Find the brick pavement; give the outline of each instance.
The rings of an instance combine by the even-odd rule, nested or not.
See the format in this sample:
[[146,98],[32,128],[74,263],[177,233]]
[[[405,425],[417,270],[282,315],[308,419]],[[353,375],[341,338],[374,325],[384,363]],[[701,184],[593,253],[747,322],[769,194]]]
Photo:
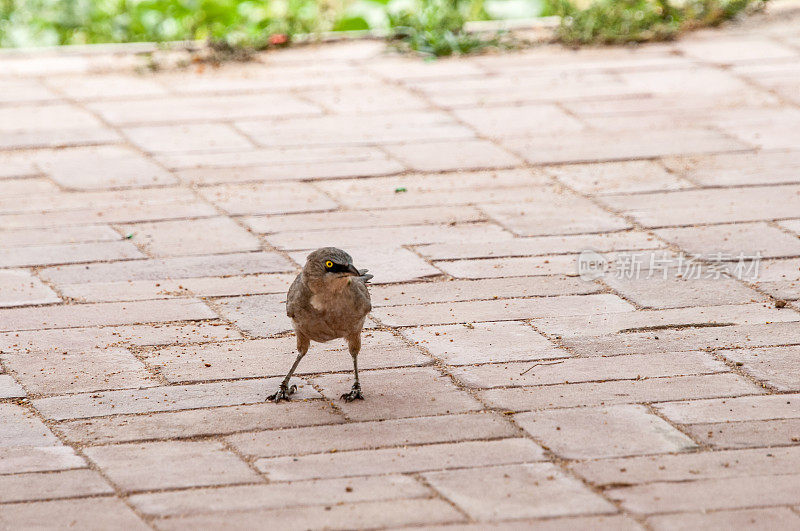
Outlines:
[[[382,44],[368,41],[291,49],[263,55],[254,62],[136,74],[141,58],[129,53],[0,55],[0,528],[279,528],[607,529],[800,528],[800,171],[800,15],[786,11],[668,44],[573,51],[550,45],[514,53],[426,63],[384,54]],[[366,402],[345,404],[337,397],[350,386],[350,361],[341,342],[314,346],[297,373],[298,394],[291,403],[264,403],[294,357],[283,295],[309,248],[340,245],[376,274],[361,363]],[[674,267],[654,271],[647,261],[639,277],[577,278],[576,259],[585,248],[617,256],[761,253],[759,278],[676,278]]]

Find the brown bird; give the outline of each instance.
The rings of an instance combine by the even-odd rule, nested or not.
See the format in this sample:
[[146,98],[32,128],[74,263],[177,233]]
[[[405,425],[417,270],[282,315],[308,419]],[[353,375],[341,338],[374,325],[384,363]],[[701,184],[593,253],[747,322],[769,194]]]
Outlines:
[[366,283],[374,276],[367,273],[366,269],[359,270],[354,267],[351,255],[337,248],[325,247],[308,254],[307,262],[292,284],[287,295],[287,315],[292,319],[297,338],[298,355],[277,392],[267,398],[272,401],[289,400],[290,395],[296,391],[296,385],[288,386],[291,377],[309,348],[310,341],[325,342],[338,338],[345,338],[353,360],[355,381],[350,392],[340,396],[348,402],[363,398],[359,381],[357,359],[361,345],[360,335],[366,316],[372,308]]

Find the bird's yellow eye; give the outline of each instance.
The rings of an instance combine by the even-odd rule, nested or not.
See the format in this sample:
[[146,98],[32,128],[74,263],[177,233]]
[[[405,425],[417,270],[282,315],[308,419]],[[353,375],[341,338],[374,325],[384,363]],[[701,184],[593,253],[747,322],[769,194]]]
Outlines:
[[333,262],[329,260],[325,262],[325,267],[329,269],[333,267]]

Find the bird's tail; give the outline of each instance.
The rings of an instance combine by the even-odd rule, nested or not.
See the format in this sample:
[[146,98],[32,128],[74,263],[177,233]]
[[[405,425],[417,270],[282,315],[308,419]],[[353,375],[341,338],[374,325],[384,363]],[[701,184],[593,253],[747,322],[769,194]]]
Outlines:
[[370,279],[374,278],[374,275],[370,274],[368,274],[368,269],[361,269],[357,271],[359,272],[359,274],[358,278],[364,282],[364,283],[368,283]]

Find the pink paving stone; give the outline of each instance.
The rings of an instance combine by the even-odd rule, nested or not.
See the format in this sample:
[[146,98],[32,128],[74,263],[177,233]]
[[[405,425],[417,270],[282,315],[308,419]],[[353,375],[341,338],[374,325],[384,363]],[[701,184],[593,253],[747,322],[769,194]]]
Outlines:
[[84,243],[38,246],[27,246],[0,250],[0,267],[40,266],[75,263],[120,260],[146,258],[132,243],[125,241],[110,242]]
[[127,261],[87,265],[67,265],[39,270],[41,278],[56,284],[72,284],[98,282],[199,278],[211,276],[226,276],[261,273],[285,272],[294,270],[295,266],[277,252],[250,252],[213,255],[180,257],[131,262]]
[[0,148],[57,147],[90,144],[105,144],[119,141],[119,135],[111,129],[104,127],[100,121],[87,111],[66,104],[55,104],[51,105],[16,105],[0,109]]
[[377,85],[375,86],[355,87],[349,86],[331,89],[314,89],[304,92],[305,97],[312,102],[332,112],[350,115],[368,114],[380,112],[392,112],[409,110],[424,109],[428,106],[427,102],[410,91],[388,85]]
[[[764,389],[757,386],[744,377],[730,373],[720,373],[695,376],[673,376],[642,379],[543,385],[530,387],[499,388],[480,391],[478,395],[481,400],[491,407],[505,410],[518,411],[565,407],[596,406],[631,403],[648,403],[674,400],[678,398],[688,399],[722,397],[766,393]],[[700,430],[691,430],[695,435]]]
[[293,330],[292,322],[286,314],[286,294],[270,294],[221,298],[215,301],[215,306],[222,317],[250,336],[257,337],[268,336]]
[[[339,403],[339,407],[350,420],[374,420],[457,413],[480,410],[482,405],[467,393],[454,385],[449,377],[443,375],[436,369],[429,367],[415,367],[409,368],[363,371],[359,373],[361,386],[367,400]],[[348,392],[353,382],[352,374],[318,376],[311,380],[327,399],[338,401],[341,394]]]
[[594,233],[629,229],[628,222],[599,208],[590,201],[575,194],[562,192],[560,193],[540,193],[536,200],[523,203],[511,203],[484,205],[483,209],[488,215],[519,236],[533,236],[557,234]]
[[9,398],[21,398],[26,396],[26,392],[15,380],[11,375],[5,374],[0,374],[0,399]]
[[800,419],[781,419],[779,420],[764,420],[685,425],[683,429],[695,439],[713,448],[735,448],[768,447],[794,445],[800,440]]
[[775,529],[792,529],[800,526],[800,516],[787,507],[773,507],[766,509],[750,509],[710,512],[684,513],[649,517],[647,522],[655,531],[688,531],[696,529],[718,530],[744,528],[752,530],[768,531]]
[[35,351],[25,354],[0,354],[3,364],[15,373],[17,379],[26,389],[28,393],[40,395],[51,395],[123,388],[138,388],[154,386],[160,383],[130,351],[122,348],[84,350],[80,352],[52,351]]
[[649,354],[571,359],[543,362],[513,362],[475,366],[457,367],[451,371],[457,379],[472,388],[512,387],[601,381],[608,380],[632,380],[640,378],[702,374],[724,372],[728,369],[725,364],[716,360],[709,354],[701,352],[684,352],[679,355],[653,355]]
[[294,274],[257,274],[220,277],[205,277],[178,279],[125,281],[119,282],[99,282],[59,285],[59,291],[64,295],[80,302],[104,302],[170,298],[191,296],[206,297],[220,297],[253,294],[285,293],[294,279]]
[[787,505],[800,503],[800,475],[767,476],[763,475],[748,477],[704,480],[676,483],[654,483],[626,488],[612,489],[605,491],[608,496],[620,502],[623,509],[636,513],[651,513],[743,508],[767,505]]
[[[69,190],[96,190],[119,188],[172,185],[178,181],[168,172],[131,148],[116,146],[100,146],[98,147],[84,147],[43,152],[32,155],[38,167],[58,184]],[[86,165],[86,159],[92,160],[92,164]]]
[[4,428],[0,434],[0,448],[27,446],[34,447],[44,447],[59,446],[60,442],[52,433],[44,423],[27,408],[16,403],[0,403],[0,419]]
[[68,75],[52,76],[44,80],[46,85],[54,88],[74,99],[91,101],[101,99],[111,99],[125,97],[161,96],[167,94],[167,88],[150,78],[143,75],[137,76],[111,73],[96,75]]
[[[409,250],[397,247],[392,248],[382,247],[353,247],[345,246],[343,247],[353,258],[354,263],[359,268],[365,268],[376,274],[375,278],[370,280],[370,284],[381,284],[414,281],[441,274],[440,270],[432,266]],[[299,251],[290,253],[291,258],[299,264],[304,265],[309,251]],[[431,227],[426,227],[420,231],[428,231]]]
[[800,391],[800,377],[794,369],[800,360],[800,346],[792,346],[788,347],[775,347],[767,349],[740,350],[723,350],[718,352],[727,359],[733,361],[737,366],[741,366],[743,371],[755,378],[780,391]]
[[733,63],[750,61],[761,62],[772,59],[783,59],[796,58],[798,54],[796,50],[775,40],[756,36],[754,37],[717,38],[708,40],[692,39],[677,44],[678,48],[689,57],[709,62],[724,63]]
[[787,220],[779,222],[778,221],[778,225],[787,230],[792,232],[800,237],[800,220],[794,219],[796,220]]
[[142,490],[260,482],[261,478],[233,453],[225,449],[221,443],[213,441],[181,441],[168,442],[137,443],[91,447],[84,450],[85,455],[97,465],[113,483],[126,492]]
[[26,270],[18,269],[2,269],[0,273],[0,308],[7,307],[56,303],[62,301],[55,292]]
[[189,321],[216,318],[216,316],[202,301],[194,299],[176,299],[157,301],[137,301],[121,303],[100,303],[94,304],[51,306],[44,308],[17,308],[0,310],[2,321],[0,332],[15,331],[82,327],[102,325],[119,325],[149,322]]
[[35,472],[43,472],[86,468],[87,464],[84,459],[76,454],[73,448],[66,446],[14,446],[10,447],[0,447],[0,474],[13,474]]
[[671,174],[660,164],[650,161],[622,161],[596,164],[570,165],[547,167],[546,171],[554,175],[562,182],[579,192],[589,194],[627,193],[662,190],[678,189],[691,187],[691,183],[681,179]]
[[540,461],[544,459],[542,449],[530,440],[521,438],[509,438],[490,441],[471,441],[382,449],[313,454],[297,457],[279,457],[258,459],[254,465],[272,481],[292,481],[302,479],[343,477],[395,473],[407,473],[434,470],[445,470],[473,466],[477,463],[486,466]]
[[55,528],[64,528],[73,527],[82,529],[99,531],[111,528],[133,531],[139,531],[151,529],[122,501],[112,497],[100,497],[71,500],[46,501],[31,503],[3,505],[3,511],[0,515],[0,524],[13,529],[35,528],[41,526],[43,521]]
[[[529,464],[466,469],[438,472],[429,472],[422,475],[429,483],[473,518],[482,521],[504,518],[545,517],[586,514],[613,513],[617,511],[613,505],[577,480],[564,474],[558,467],[550,463]],[[485,482],[490,482],[492,488],[487,490]]]
[[182,439],[215,435],[224,435],[249,430],[280,429],[275,433],[286,433],[285,428],[294,428],[298,426],[329,425],[343,422],[342,416],[322,401],[297,400],[287,403],[275,404],[271,401],[237,406],[154,413],[143,415],[125,415],[60,422],[55,429],[60,435],[72,443],[96,445],[162,439]]
[[373,308],[381,306],[391,306],[413,304],[521,297],[565,295],[597,293],[601,289],[597,284],[585,282],[577,278],[558,276],[548,276],[546,277],[505,278],[474,280],[447,280],[436,282],[412,283],[385,285],[377,285],[370,287]]
[[229,529],[246,530],[261,526],[265,522],[281,527],[300,526],[304,528],[322,528],[334,530],[343,530],[376,526],[411,526],[463,521],[464,517],[448,503],[439,499],[400,499],[391,501],[334,504],[272,510],[259,510],[180,517],[156,520],[155,524],[157,528],[165,531],[172,530],[225,527]]
[[691,439],[640,405],[616,405],[612,406],[552,410],[518,414],[513,418],[523,429],[557,455],[569,459],[599,458],[687,451],[698,447]]
[[261,246],[259,239],[227,217],[216,217],[196,220],[167,221],[126,225],[120,225],[119,229],[126,235],[132,235],[130,241],[138,245],[152,256],[161,257],[243,252],[260,250]]
[[552,256],[493,258],[474,260],[437,261],[433,263],[438,267],[455,278],[470,278],[474,279],[504,277],[523,277],[545,275],[575,275],[578,271],[578,255],[554,255]]
[[475,207],[429,207],[377,210],[347,211],[269,216],[255,216],[244,218],[243,222],[257,233],[271,233],[287,231],[320,230],[342,228],[413,225],[448,224],[482,221],[486,219],[485,215]]
[[[76,394],[36,399],[33,405],[44,417],[55,420],[85,419],[113,415],[177,411],[258,403],[265,402],[268,395],[274,392],[283,378],[270,378],[170,386]],[[290,383],[297,385],[298,389],[292,399],[299,400],[319,398],[320,394],[300,379],[295,379]]]
[[19,473],[11,475],[0,475],[0,503],[24,502],[29,501],[79,497],[106,494],[113,494],[113,489],[96,471],[85,469],[77,469],[55,472]]
[[33,163],[29,157],[15,151],[4,151],[0,153],[0,179],[33,177],[41,173]]
[[516,431],[509,422],[492,413],[477,413],[359,422],[281,430],[260,431],[229,436],[225,440],[242,454],[254,457],[274,457],[288,455],[297,455],[390,447],[508,437],[514,436]]
[[464,302],[440,303],[380,308],[373,308],[372,315],[384,325],[395,327],[434,324],[448,324],[466,322],[517,320],[580,314],[597,314],[629,311],[633,309],[629,304],[615,295],[605,294],[592,294],[588,295],[571,295],[525,299],[504,299]]
[[117,125],[127,125],[145,123],[172,123],[178,121],[199,121],[251,118],[255,116],[267,117],[320,114],[319,108],[286,94],[280,95],[247,94],[243,95],[224,95],[213,97],[174,97],[152,98],[141,100],[96,102],[88,104],[89,109],[99,114],[110,123]]
[[52,193],[58,190],[55,184],[44,178],[34,177],[36,178],[20,178],[6,179],[0,178],[0,196],[4,197],[19,196],[31,194],[46,193]]
[[200,192],[203,197],[231,215],[260,214],[274,214],[333,210],[339,207],[336,203],[319,192],[312,186],[300,183],[256,183],[250,184],[221,185],[201,188]]
[[456,117],[470,126],[484,136],[493,137],[521,136],[551,132],[566,132],[583,130],[585,126],[578,120],[552,104],[541,104],[501,107],[461,109],[454,111]]
[[549,531],[569,531],[575,529],[591,529],[597,531],[639,531],[643,529],[635,520],[623,515],[600,515],[596,516],[571,516],[551,518],[514,520],[497,522],[485,522],[466,524],[456,524],[437,526],[427,526],[427,529],[442,531],[525,531],[535,526],[536,530]]
[[663,229],[655,231],[658,236],[678,246],[691,254],[710,256],[722,253],[728,259],[736,260],[740,256],[752,257],[758,255],[769,258],[800,255],[800,238],[789,235],[779,229],[762,222],[758,223],[743,223],[728,225],[719,225],[682,228]]
[[283,509],[298,506],[321,505],[403,499],[426,498],[431,495],[430,489],[411,477],[398,475],[300,481],[288,484],[250,485],[195,489],[182,491],[140,494],[129,497],[129,501],[140,511],[149,516],[173,516],[197,513],[211,513],[265,509]]
[[58,96],[47,88],[37,80],[15,79],[4,79],[0,81],[0,102],[5,103],[19,103],[41,101],[50,101],[57,100]]
[[[296,356],[296,338],[292,336],[241,342],[212,343],[200,346],[171,347],[141,354],[145,361],[171,382],[207,381],[221,379],[285,375]],[[422,365],[431,363],[431,359],[387,331],[367,331],[362,333],[362,348],[359,357],[359,369],[366,369]],[[324,344],[314,343],[294,374],[304,374],[326,372],[340,372],[352,370],[352,359],[347,350],[344,340],[339,339]]]
[[477,363],[486,363],[540,359],[548,359],[568,357],[570,352],[557,347],[525,323],[512,321],[474,324],[411,328],[402,330],[403,335],[449,365],[467,365]]
[[794,183],[800,182],[800,152],[796,151],[779,152],[771,151],[760,151],[736,154],[725,154],[668,158],[663,161],[667,168],[678,174],[701,184],[711,186],[760,185],[767,184]]
[[181,125],[129,127],[122,130],[133,144],[150,153],[177,153],[194,151],[207,152],[247,149],[253,147],[253,143],[228,124],[185,124]]
[[519,165],[521,160],[509,152],[483,140],[466,140],[458,142],[433,142],[422,144],[386,145],[385,149],[393,156],[413,169],[419,171],[435,171],[481,169],[486,168],[505,168]]
[[800,395],[794,394],[751,397],[739,397],[723,399],[715,399],[681,402],[672,402],[660,404],[655,407],[662,415],[673,422],[681,424],[734,421],[761,420],[791,418],[800,418]]

